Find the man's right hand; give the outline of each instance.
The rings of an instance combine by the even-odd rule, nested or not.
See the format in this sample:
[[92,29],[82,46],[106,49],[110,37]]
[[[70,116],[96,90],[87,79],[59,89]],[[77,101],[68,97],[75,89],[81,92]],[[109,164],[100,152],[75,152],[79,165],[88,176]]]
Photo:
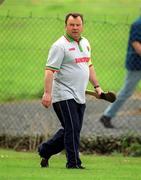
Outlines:
[[43,96],[42,97],[42,105],[47,108],[51,105],[52,101],[52,99],[51,94],[44,92]]

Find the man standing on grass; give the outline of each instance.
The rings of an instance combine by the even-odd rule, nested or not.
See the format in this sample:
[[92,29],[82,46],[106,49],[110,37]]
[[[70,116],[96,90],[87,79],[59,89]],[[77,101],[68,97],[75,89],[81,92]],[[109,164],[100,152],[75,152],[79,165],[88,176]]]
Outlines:
[[117,97],[117,100],[106,109],[103,114],[101,118],[100,117],[100,122],[107,128],[114,128],[113,124],[111,122],[112,119],[116,114],[121,107],[125,102],[133,93],[137,85],[141,79],[141,17],[137,19],[131,26],[129,37],[127,53],[126,60],[126,65],[127,73],[124,85]]
[[91,56],[90,45],[87,39],[81,36],[83,29],[83,16],[78,13],[70,13],[66,15],[65,22],[65,26],[66,34],[59,38],[52,46],[49,52],[48,58],[45,71],[45,78],[44,93],[42,99],[42,103],[47,109],[52,103],[55,112],[62,126],[51,139],[46,142],[44,142],[38,147],[39,154],[42,158],[41,163],[41,167],[49,167],[48,161],[51,156],[60,152],[65,148],[67,161],[66,168],[83,169],[82,163],[79,156],[79,149],[80,133],[82,126],[83,119],[85,108],[85,93],[89,79],[96,91],[100,95],[102,91],[97,80],[95,71],[91,62]]

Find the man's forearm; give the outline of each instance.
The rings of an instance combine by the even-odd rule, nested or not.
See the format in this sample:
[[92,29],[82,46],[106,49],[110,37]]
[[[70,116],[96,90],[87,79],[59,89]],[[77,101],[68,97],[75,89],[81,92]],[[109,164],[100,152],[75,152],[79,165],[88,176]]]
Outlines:
[[45,70],[45,74],[44,85],[44,92],[51,94],[52,89],[53,77],[53,72],[50,70]]
[[89,79],[91,83],[94,87],[99,86],[98,79],[97,81],[96,73],[93,66],[91,66],[89,67],[90,73]]

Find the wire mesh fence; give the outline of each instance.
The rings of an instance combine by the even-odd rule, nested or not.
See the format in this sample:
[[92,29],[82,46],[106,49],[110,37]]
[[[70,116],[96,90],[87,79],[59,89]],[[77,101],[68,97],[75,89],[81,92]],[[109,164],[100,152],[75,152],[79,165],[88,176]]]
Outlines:
[[[37,136],[43,135],[47,136],[52,134],[60,126],[56,116],[51,108],[47,109],[41,106],[40,99],[43,92],[43,88],[44,68],[49,48],[55,40],[64,34],[64,20],[57,17],[40,18],[26,17],[0,17],[0,102],[0,135],[6,134],[16,136],[32,135]],[[103,19],[105,20],[86,20],[84,32],[83,34],[90,42],[92,50],[92,55],[93,63],[97,73],[98,78],[102,87],[105,91],[112,90],[118,92],[124,82],[125,70],[124,64],[125,60],[130,23],[126,21],[118,22],[110,21]],[[84,125],[82,131],[82,136],[88,136],[109,135],[118,136],[128,134],[140,135],[141,129],[141,125],[140,121],[141,117],[141,96],[140,91],[141,87],[140,83],[133,95],[127,101],[113,120],[113,122],[117,128],[115,129],[106,129],[99,123],[99,118],[109,103],[103,100],[97,100],[93,97],[87,96],[87,107],[84,119]],[[88,89],[92,88],[89,84]]]

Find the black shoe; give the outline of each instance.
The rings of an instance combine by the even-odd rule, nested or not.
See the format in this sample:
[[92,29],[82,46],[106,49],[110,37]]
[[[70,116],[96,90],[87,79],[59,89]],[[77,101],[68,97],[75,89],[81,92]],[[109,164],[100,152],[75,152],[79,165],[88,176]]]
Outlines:
[[41,167],[49,167],[49,161],[48,163],[50,156],[48,157],[44,157],[44,154],[46,154],[42,152],[41,147],[40,145],[38,148],[38,152],[41,158],[42,158],[40,163]]
[[114,127],[111,123],[111,118],[103,115],[100,119],[100,121],[103,125],[105,128],[114,128]]
[[79,165],[73,166],[68,166],[67,164],[66,168],[69,169],[87,169],[83,166]]
[[48,159],[42,158],[41,162],[40,163],[41,167],[49,167]]

